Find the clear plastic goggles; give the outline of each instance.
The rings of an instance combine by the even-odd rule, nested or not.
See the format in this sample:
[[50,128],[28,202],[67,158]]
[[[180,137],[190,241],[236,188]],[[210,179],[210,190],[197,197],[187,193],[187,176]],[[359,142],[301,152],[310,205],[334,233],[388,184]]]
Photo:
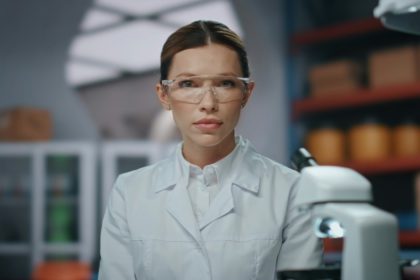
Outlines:
[[248,89],[248,84],[250,83],[250,79],[241,77],[231,76],[209,76],[195,76],[181,77],[171,80],[162,80],[162,85],[164,85],[168,94],[175,100],[181,102],[195,104],[199,104],[207,92],[211,92],[219,103],[224,103],[243,99],[244,94]]

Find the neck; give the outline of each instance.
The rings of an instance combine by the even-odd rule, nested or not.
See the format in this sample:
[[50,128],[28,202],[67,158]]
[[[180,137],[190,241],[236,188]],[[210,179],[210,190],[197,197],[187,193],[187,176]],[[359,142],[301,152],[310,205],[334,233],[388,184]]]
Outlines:
[[207,165],[214,163],[226,157],[229,153],[233,151],[235,147],[235,138],[233,132],[232,135],[223,140],[222,142],[214,146],[209,146],[211,147],[189,144],[184,140],[184,145],[182,150],[184,158],[190,163],[198,166],[203,169]]

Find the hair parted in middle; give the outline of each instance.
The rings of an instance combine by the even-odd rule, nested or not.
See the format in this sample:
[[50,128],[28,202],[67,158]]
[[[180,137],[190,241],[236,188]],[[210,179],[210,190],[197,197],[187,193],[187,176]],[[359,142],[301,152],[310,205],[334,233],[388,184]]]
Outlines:
[[225,25],[221,23],[213,21],[207,21],[199,20],[191,23],[180,28],[170,35],[163,46],[161,54],[160,75],[160,80],[164,80],[168,78],[168,74],[172,63],[173,58],[177,53],[187,49],[195,48],[205,46],[214,43],[220,44],[232,49],[237,53],[241,68],[243,77],[249,77],[250,75],[247,54],[243,42],[239,36]]

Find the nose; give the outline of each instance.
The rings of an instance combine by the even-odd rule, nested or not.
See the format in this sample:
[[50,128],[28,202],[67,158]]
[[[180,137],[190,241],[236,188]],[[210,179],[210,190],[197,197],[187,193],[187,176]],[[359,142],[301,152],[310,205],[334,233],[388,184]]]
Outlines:
[[205,89],[204,95],[199,105],[200,105],[200,111],[213,112],[217,111],[218,109],[218,104],[216,96],[213,88],[209,87]]

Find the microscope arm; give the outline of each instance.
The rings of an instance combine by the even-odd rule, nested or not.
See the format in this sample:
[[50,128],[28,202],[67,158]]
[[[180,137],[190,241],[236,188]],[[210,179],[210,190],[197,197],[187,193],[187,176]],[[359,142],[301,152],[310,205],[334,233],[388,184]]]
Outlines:
[[325,218],[332,218],[340,222],[345,231],[345,237],[343,254],[342,273],[342,280],[356,279],[361,280],[400,280],[398,247],[397,240],[397,222],[394,216],[367,203],[331,203],[315,204],[312,209],[314,217]]

